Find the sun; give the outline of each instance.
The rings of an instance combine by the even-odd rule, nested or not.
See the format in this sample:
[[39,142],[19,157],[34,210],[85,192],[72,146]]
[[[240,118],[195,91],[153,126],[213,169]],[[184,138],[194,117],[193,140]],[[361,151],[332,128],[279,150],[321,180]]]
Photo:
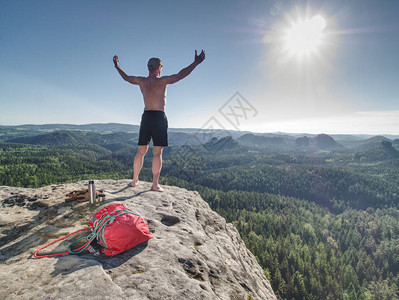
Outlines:
[[326,21],[323,17],[319,15],[315,15],[309,19],[300,20],[292,24],[291,28],[287,29],[284,34],[283,41],[284,39],[284,50],[288,52],[292,55],[300,57],[308,56],[317,52],[323,44],[325,36],[324,30],[326,27]]

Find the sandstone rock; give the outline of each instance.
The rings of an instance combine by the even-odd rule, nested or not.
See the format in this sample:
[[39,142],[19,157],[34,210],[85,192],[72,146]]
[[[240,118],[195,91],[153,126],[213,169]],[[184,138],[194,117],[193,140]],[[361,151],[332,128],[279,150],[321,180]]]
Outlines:
[[[243,242],[234,226],[226,223],[223,218],[211,210],[206,202],[197,193],[176,187],[165,187],[164,193],[150,191],[151,183],[141,182],[136,188],[127,188],[128,180],[98,180],[95,188],[104,190],[105,201],[97,206],[86,203],[64,201],[66,195],[72,191],[86,188],[86,181],[69,184],[32,189],[0,187],[0,229],[0,299],[244,299],[276,299],[272,289],[261,268]],[[89,225],[89,218],[100,208],[121,201],[130,209],[141,214],[147,222],[154,238],[145,243],[114,257],[94,256],[89,253],[49,258],[37,259],[33,258],[33,252],[38,248],[60,237]],[[89,234],[83,232],[64,242],[56,244],[48,250],[55,252],[65,251],[66,247],[79,236]]]

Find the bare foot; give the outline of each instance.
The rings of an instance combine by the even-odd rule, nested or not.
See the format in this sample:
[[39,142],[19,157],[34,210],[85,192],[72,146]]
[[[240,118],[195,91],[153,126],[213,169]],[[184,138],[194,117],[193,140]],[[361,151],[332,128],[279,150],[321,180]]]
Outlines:
[[134,180],[132,181],[127,185],[130,187],[136,187],[138,185],[139,181],[138,180]]
[[153,186],[151,187],[151,191],[164,192],[164,190],[161,186],[157,185],[158,186]]

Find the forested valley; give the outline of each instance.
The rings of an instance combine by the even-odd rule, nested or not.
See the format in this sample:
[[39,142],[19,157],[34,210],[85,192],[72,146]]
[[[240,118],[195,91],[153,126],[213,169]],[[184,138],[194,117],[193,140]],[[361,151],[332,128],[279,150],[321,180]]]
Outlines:
[[[244,142],[238,138],[214,138],[204,145],[173,143],[164,150],[164,162],[160,184],[174,185],[198,191],[214,210],[236,226],[247,246],[257,258],[279,299],[399,299],[399,161],[398,140],[379,138],[360,145],[359,139],[353,142],[353,147],[303,147],[303,140],[293,139],[291,144],[285,145],[251,143],[247,135]],[[137,133],[95,133],[91,131],[66,131],[37,135],[29,131],[12,138],[4,138],[11,129],[4,128],[0,145],[0,185],[31,187],[93,179],[123,179],[132,177],[132,162],[137,149]],[[151,150],[145,160],[141,180],[151,180]]]

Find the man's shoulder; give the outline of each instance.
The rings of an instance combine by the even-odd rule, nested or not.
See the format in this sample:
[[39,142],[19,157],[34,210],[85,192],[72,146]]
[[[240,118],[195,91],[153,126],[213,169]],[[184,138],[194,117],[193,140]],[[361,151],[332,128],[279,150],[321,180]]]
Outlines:
[[177,80],[178,82],[178,75],[176,74],[172,75],[168,75],[160,77],[160,79],[163,83],[167,84],[171,84],[176,82]]
[[128,81],[134,84],[138,84],[139,85],[143,83],[144,83],[146,78],[141,76],[128,76]]
[[142,78],[143,81],[162,81],[169,76],[153,77],[150,76],[146,77],[139,77]]
[[157,84],[163,85],[167,85],[168,83],[168,79],[169,81],[170,76],[163,76],[159,77],[151,78],[147,77],[148,80],[152,82],[157,82]]
[[157,78],[160,80],[166,80],[172,76],[169,75],[165,75]]

